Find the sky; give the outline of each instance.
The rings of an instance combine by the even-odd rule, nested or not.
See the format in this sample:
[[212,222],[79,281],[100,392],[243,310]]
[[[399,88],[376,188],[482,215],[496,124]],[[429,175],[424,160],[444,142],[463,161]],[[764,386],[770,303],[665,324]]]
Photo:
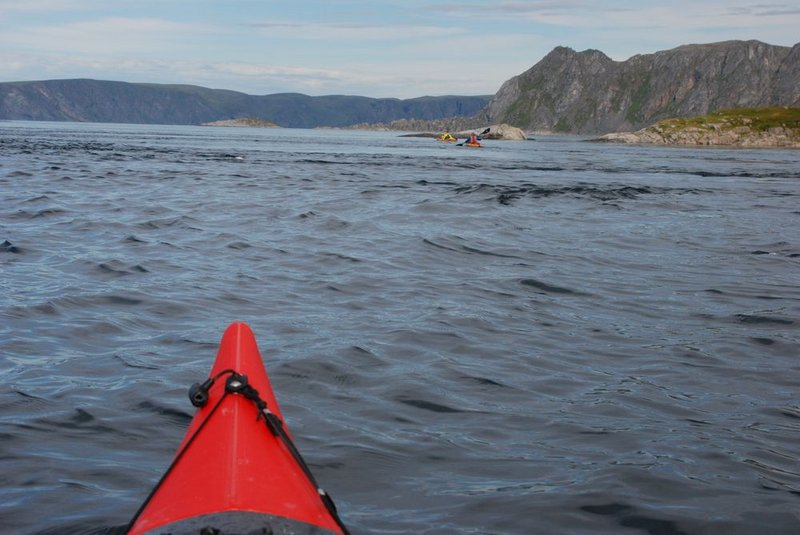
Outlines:
[[0,82],[74,78],[195,85],[239,91],[254,95],[289,92],[317,95],[339,94],[407,98],[429,95],[493,95],[506,80],[529,69],[558,45],[580,50],[597,49],[618,61],[687,44],[756,39],[773,45],[792,46],[800,41],[800,2],[791,1],[693,0],[535,0],[501,1],[483,0],[437,1],[405,0],[337,1],[305,0],[0,0]]

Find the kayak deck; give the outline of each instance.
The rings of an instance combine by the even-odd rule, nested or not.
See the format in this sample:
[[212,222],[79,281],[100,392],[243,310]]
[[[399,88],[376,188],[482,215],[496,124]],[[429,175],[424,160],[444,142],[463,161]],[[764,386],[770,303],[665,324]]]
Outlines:
[[128,533],[134,535],[145,533],[197,533],[203,529],[215,529],[222,533],[283,533],[346,534],[347,530],[339,519],[332,501],[319,487],[293,444],[272,389],[252,331],[245,323],[233,323],[225,331],[209,379],[193,386],[190,395],[195,405],[200,405],[171,465],[131,522]]
[[247,534],[260,535],[264,534],[277,535],[331,535],[339,532],[321,528],[315,525],[296,521],[283,517],[267,515],[260,513],[237,511],[209,514],[178,521],[161,526],[154,531],[149,531],[145,533],[177,535],[201,535],[205,534],[222,535],[242,535]]

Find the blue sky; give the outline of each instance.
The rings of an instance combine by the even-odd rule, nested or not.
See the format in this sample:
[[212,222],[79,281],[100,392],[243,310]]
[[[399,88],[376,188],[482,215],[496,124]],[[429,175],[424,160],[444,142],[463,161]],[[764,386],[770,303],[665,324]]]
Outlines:
[[664,1],[578,0],[459,1],[381,0],[363,1],[243,0],[0,0],[0,81],[82,78],[163,83],[185,83],[257,94],[299,92],[311,95],[340,94],[404,98],[428,95],[459,94],[463,95],[494,94],[505,80],[530,68],[556,46],[568,46],[576,50],[597,49],[618,60],[692,43],[706,43],[734,39],[755,39],[776,45],[791,46],[800,41],[800,5],[797,1],[683,0]]

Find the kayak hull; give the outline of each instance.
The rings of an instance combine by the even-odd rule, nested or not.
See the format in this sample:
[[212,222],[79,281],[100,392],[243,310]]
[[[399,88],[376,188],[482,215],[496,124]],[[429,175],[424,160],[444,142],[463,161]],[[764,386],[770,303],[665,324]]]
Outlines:
[[[344,533],[320,497],[320,492],[293,455],[288,446],[266,426],[262,412],[252,399],[231,391],[226,384],[233,372],[242,375],[273,415],[283,421],[252,330],[245,323],[233,323],[226,330],[221,340],[217,357],[209,377],[216,380],[208,388],[206,404],[198,409],[170,467],[132,523],[128,533],[132,535],[143,533],[198,533],[198,528],[220,529],[208,522],[223,522],[228,528],[220,533],[252,531],[237,524],[242,521],[258,530],[268,526],[275,533]],[[290,527],[278,532],[283,524]]]

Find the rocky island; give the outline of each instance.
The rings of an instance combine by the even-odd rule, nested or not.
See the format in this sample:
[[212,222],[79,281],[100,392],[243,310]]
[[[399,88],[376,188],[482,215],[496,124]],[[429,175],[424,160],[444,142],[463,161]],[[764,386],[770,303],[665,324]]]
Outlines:
[[[527,135],[522,129],[506,124],[495,124],[488,127],[473,128],[456,131],[449,131],[453,136],[463,139],[467,138],[473,133],[480,135],[482,139],[501,140],[519,140],[523,141],[527,139]],[[431,132],[425,132],[404,134],[400,137],[419,137],[438,138],[446,128],[441,128],[437,133]],[[488,133],[480,133],[488,130]]]
[[595,140],[603,142],[689,146],[773,147],[800,148],[800,108],[792,107],[774,107],[770,108],[725,110],[696,118],[678,118],[665,120],[635,132],[609,133]]
[[222,120],[204,123],[202,126],[240,127],[269,128],[279,128],[279,126],[272,122],[257,118],[249,117],[241,118]]

